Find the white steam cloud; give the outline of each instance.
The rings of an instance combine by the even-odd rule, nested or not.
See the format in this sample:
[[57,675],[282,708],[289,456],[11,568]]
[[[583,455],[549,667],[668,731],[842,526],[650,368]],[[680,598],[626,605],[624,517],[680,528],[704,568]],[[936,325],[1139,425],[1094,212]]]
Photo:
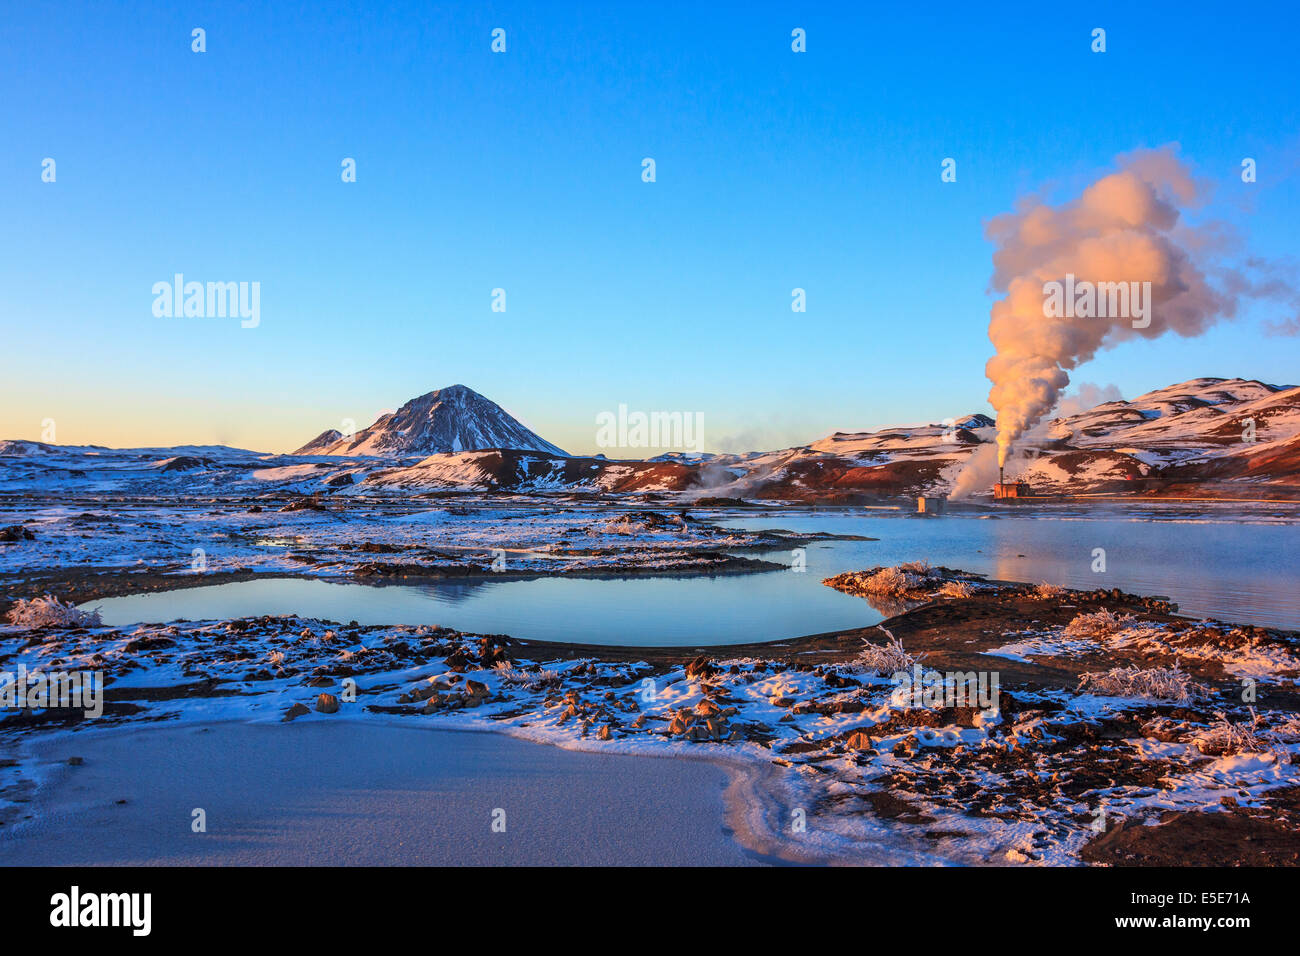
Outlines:
[[1114,384],[1103,386],[1085,382],[1076,382],[1068,393],[1064,394],[1054,410],[1054,418],[1067,418],[1081,414],[1105,403],[1125,400],[1123,394]]
[[[1217,225],[1193,226],[1182,221],[1182,211],[1199,205],[1206,197],[1205,185],[1195,180],[1171,147],[1140,151],[1119,158],[1119,169],[1091,184],[1076,198],[1056,207],[1038,199],[1025,200],[1015,212],[995,217],[986,232],[996,246],[992,287],[1005,295],[992,306],[989,336],[996,350],[985,369],[992,384],[988,399],[997,413],[998,465],[1004,465],[1016,441],[1057,405],[1074,369],[1100,351],[1136,336],[1154,338],[1170,332],[1194,338],[1218,320],[1234,317],[1243,298],[1253,296],[1292,299],[1290,286],[1278,287],[1274,278],[1257,282],[1233,268],[1206,265],[1210,257],[1223,252],[1224,237]],[[1135,327],[1133,314],[1098,316],[1045,309],[1045,283],[1068,281],[1072,287],[1085,283],[1150,283],[1145,303],[1145,327]]]
[[[954,482],[950,497],[958,499],[985,491],[998,477],[1001,464],[1010,464],[1014,467],[1018,457],[1014,451],[999,464],[999,447],[993,444],[979,445],[963,465]],[[1084,413],[1104,403],[1123,400],[1121,391],[1113,384],[1102,386],[1085,382],[1073,384],[1069,392],[1063,394],[1053,413],[1053,418],[1067,418]],[[1027,438],[1046,437],[1047,425],[1043,424],[1026,433]]]

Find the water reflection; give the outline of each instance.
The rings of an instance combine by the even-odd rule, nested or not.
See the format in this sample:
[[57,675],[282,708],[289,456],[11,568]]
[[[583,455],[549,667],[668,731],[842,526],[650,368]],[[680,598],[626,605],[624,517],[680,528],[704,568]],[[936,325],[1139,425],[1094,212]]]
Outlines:
[[[466,630],[545,640],[602,644],[694,646],[763,641],[870,625],[908,608],[906,604],[875,598],[869,601],[822,586],[822,579],[842,572],[920,560],[1002,579],[1089,589],[1102,587],[1170,597],[1184,614],[1300,629],[1300,593],[1296,570],[1300,533],[1295,525],[1192,520],[1143,520],[1132,517],[1046,517],[1020,513],[989,520],[951,515],[930,521],[908,521],[866,513],[803,513],[737,517],[730,525],[861,535],[879,540],[814,541],[805,548],[806,571],[783,570],[754,574],[684,577],[494,579],[457,577],[431,584],[370,586],[309,580],[261,580],[98,601],[106,622],[117,626],[143,621],[216,619],[259,614],[295,614],[370,624],[440,624]],[[789,550],[755,556],[789,564]],[[1096,548],[1105,549],[1105,571],[1094,571]]]

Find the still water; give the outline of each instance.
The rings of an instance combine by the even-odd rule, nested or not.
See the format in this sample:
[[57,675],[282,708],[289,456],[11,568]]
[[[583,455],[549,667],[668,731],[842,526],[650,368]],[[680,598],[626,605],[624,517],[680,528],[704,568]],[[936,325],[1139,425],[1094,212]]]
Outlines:
[[[1206,517],[1013,515],[986,517],[954,514],[935,519],[843,512],[789,512],[731,517],[720,522],[726,526],[870,536],[878,541],[815,541],[805,548],[806,571],[780,570],[765,573],[700,577],[562,578],[456,581],[428,585],[380,587],[294,579],[252,581],[96,601],[106,623],[116,626],[145,621],[196,620],[267,614],[292,614],[368,624],[439,624],[463,630],[545,640],[601,644],[694,646],[772,640],[874,624],[887,615],[864,601],[822,586],[821,579],[840,572],[916,560],[983,573],[994,578],[1087,588],[1110,587],[1172,598],[1184,614],[1300,629],[1300,526],[1290,522],[1220,520]],[[789,566],[793,553],[782,550],[758,555]],[[1097,572],[1098,549],[1104,550],[1105,572]]]

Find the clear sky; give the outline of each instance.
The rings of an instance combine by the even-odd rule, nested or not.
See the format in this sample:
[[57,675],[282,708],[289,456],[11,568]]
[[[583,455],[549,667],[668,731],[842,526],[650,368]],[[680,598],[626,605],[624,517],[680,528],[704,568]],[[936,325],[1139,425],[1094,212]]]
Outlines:
[[[1090,4],[1086,13],[1055,4],[697,3],[7,3],[0,35],[0,331],[0,438],[41,438],[43,419],[54,419],[59,444],[221,444],[285,451],[350,417],[362,425],[417,394],[459,381],[492,398],[548,439],[573,452],[594,452],[596,414],[618,408],[701,412],[710,450],[782,447],[845,431],[986,410],[991,251],[983,225],[1031,191],[1070,196],[1132,148],[1178,143],[1183,158],[1218,188],[1207,214],[1226,220],[1258,255],[1296,262],[1300,203],[1300,86],[1294,51],[1300,16],[1294,3],[1239,8],[1194,2]],[[1260,308],[1197,339],[1126,343],[1077,372],[1076,380],[1117,387],[1127,396],[1199,375],[1300,381],[1300,341],[1263,333],[1274,311]],[[260,326],[245,330],[235,318],[155,318],[151,286],[180,272],[189,280],[260,282]],[[1240,160],[1257,159],[1258,183],[1240,182]],[[1107,53],[1090,52],[1092,28],[1107,29]],[[790,311],[792,288],[806,288],[807,313]],[[943,158],[957,159],[957,182],[940,182]],[[791,52],[793,28],[806,29],[807,53]],[[357,182],[341,182],[343,158],[356,159]],[[506,53],[491,52],[491,30],[506,30]],[[657,182],[642,182],[642,158],[655,158]],[[206,53],[191,52],[194,27],[206,29]],[[41,182],[43,158],[56,160],[56,182]],[[493,288],[506,289],[506,312],[491,311]]]

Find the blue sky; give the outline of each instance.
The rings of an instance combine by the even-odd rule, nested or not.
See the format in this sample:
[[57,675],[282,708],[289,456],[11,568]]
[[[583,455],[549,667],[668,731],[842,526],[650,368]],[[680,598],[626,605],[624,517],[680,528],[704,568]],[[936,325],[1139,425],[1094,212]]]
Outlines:
[[[1230,17],[1198,4],[1098,4],[1083,13],[1016,5],[727,4],[654,3],[100,4],[13,4],[0,37],[0,203],[6,240],[0,270],[5,373],[0,379],[0,437],[40,438],[44,418],[56,421],[58,442],[127,445],[218,442],[285,451],[349,417],[363,425],[414,395],[458,381],[481,391],[570,452],[595,451],[595,415],[618,407],[701,412],[709,448],[772,448],[847,430],[986,410],[990,252],[983,224],[1031,191],[1070,196],[1132,148],[1172,143],[1217,192],[1205,215],[1227,221],[1257,254],[1295,264],[1300,191],[1300,94],[1292,49],[1300,17],[1292,4]],[[1125,343],[1077,372],[1075,380],[1116,385],[1127,396],[1198,375],[1240,376],[1290,384],[1300,378],[1300,343],[1262,331],[1277,310],[1262,307],[1197,339]],[[261,282],[261,325],[243,330],[236,319],[155,318],[151,286],[179,272],[195,280]],[[1240,183],[1243,156],[1258,160],[1259,182]],[[791,288],[807,289],[808,313],[790,312]],[[942,158],[958,160],[957,183],[940,182]],[[357,159],[357,183],[340,182],[342,158]],[[1092,54],[1090,31],[1107,29],[1107,53]],[[807,30],[807,53],[790,52],[792,28]],[[192,28],[206,29],[207,53],[190,52]],[[57,182],[41,183],[42,158],[57,160]],[[641,182],[642,157],[656,159],[657,182]],[[494,27],[506,29],[507,53],[490,52]],[[507,312],[491,312],[491,291],[506,289]]]

